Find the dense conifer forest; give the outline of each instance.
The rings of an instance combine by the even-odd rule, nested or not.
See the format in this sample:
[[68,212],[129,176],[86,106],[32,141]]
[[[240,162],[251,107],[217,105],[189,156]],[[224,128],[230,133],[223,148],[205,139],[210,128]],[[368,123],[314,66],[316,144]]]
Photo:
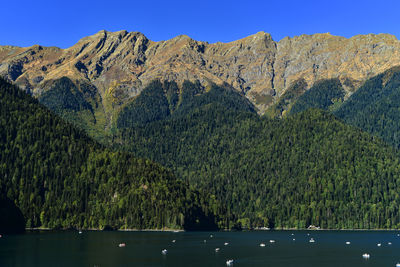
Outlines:
[[27,227],[70,228],[88,228],[101,229],[105,227],[117,228],[158,229],[164,228],[181,229],[195,229],[201,227],[214,227],[214,218],[208,209],[208,205],[200,193],[188,189],[184,182],[177,180],[172,172],[157,164],[145,159],[136,158],[126,152],[115,152],[103,147],[88,137],[86,133],[65,122],[24,92],[0,78],[0,189],[1,201],[0,210],[5,207],[11,215],[14,211],[9,209],[8,200],[15,204],[23,214]]
[[317,108],[325,110],[332,110],[337,109],[344,100],[345,92],[339,79],[331,79],[319,81],[303,94],[302,94],[294,104],[290,112],[292,114],[298,113],[302,111],[306,110],[310,108]]
[[353,125],[381,138],[395,147],[400,149],[400,68],[396,67],[385,72],[368,80],[346,101],[341,106],[334,114],[350,125]]
[[[209,198],[224,205],[214,207],[220,219],[219,226],[223,228],[255,227],[296,228],[305,228],[311,224],[331,229],[374,228],[393,228],[400,227],[399,195],[398,190],[400,183],[399,153],[377,138],[345,124],[326,111],[311,109],[295,114],[284,119],[261,118],[243,102],[237,101],[240,95],[227,88],[215,86],[208,92],[197,94],[202,89],[192,90],[192,96],[181,101],[180,105],[191,108],[179,113],[180,106],[171,114],[164,119],[154,121],[138,127],[120,129],[115,139],[119,149],[128,149],[140,157],[146,157],[158,162],[173,170],[181,179],[195,188],[209,192]],[[225,92],[224,102],[236,103],[233,109],[207,95],[217,91]],[[329,101],[325,101],[323,107],[330,106]],[[340,92],[329,99],[340,97]],[[159,90],[161,98],[166,91]],[[334,79],[330,84],[337,85]]]
[[[153,81],[117,113],[111,140],[89,125],[89,131],[112,147],[101,145],[87,136],[85,127],[76,128],[51,112],[31,97],[0,79],[1,114],[0,129],[1,177],[0,192],[8,209],[18,218],[18,207],[23,215],[26,227],[75,228],[171,228],[202,229],[206,228],[235,229],[264,227],[277,228],[307,228],[310,224],[331,229],[355,229],[400,228],[400,173],[396,121],[398,108],[395,102],[400,80],[397,70],[393,69],[369,80],[346,101],[342,85],[338,79],[319,81],[305,93],[306,83],[300,79],[269,112],[274,116],[259,116],[253,105],[242,95],[227,85],[203,87],[198,83],[184,82],[180,87],[174,82]],[[55,84],[53,89],[42,96],[39,100],[65,119],[76,122],[82,111],[94,114],[97,104],[84,96],[95,90],[82,85],[78,86],[65,79]]]
[[[274,117],[277,109],[281,111],[289,111],[288,114],[291,115],[304,111],[310,108],[319,108],[330,112],[348,124],[355,126],[375,136],[379,137],[397,149],[400,147],[400,67],[395,67],[388,70],[383,73],[369,79],[345,100],[344,97],[345,93],[342,84],[339,79],[334,79],[322,80],[313,85],[310,89],[296,98],[299,88],[304,88],[304,82],[300,81],[296,83],[282,96],[280,101],[267,112],[268,117]],[[283,105],[290,102],[290,105]]]

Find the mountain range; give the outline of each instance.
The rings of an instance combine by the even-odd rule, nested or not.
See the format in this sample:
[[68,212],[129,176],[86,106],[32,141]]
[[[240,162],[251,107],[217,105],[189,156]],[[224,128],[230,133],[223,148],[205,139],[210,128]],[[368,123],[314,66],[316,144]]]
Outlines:
[[[234,229],[262,227],[303,229],[311,224],[331,229],[390,229],[400,227],[398,187],[400,183],[399,159],[400,131],[400,94],[399,43],[394,36],[384,34],[357,36],[348,39],[327,34],[304,35],[275,42],[270,35],[262,32],[234,42],[210,44],[193,40],[186,36],[179,36],[168,41],[152,42],[139,33],[101,31],[97,34],[80,40],[74,47],[64,49],[35,46],[28,48],[0,47],[0,74],[7,80],[0,80],[0,148],[0,208],[7,211],[20,221],[22,213],[27,227],[71,228],[102,228],[109,225],[115,228],[209,228]],[[0,220],[0,226],[11,224]]]
[[131,98],[137,95],[154,79],[174,81],[181,85],[185,80],[198,81],[205,87],[213,83],[220,84],[226,83],[242,93],[256,106],[260,113],[264,113],[268,107],[277,102],[288,89],[300,80],[304,81],[306,89],[313,86],[317,80],[338,78],[344,86],[346,97],[350,96],[365,80],[395,66],[400,64],[400,43],[395,36],[387,34],[358,35],[348,39],[343,37],[334,36],[329,33],[297,36],[292,38],[286,37],[278,42],[273,40],[270,34],[262,32],[228,43],[210,43],[194,40],[187,36],[181,35],[169,40],[156,42],[150,40],[140,32],[108,32],[103,30],[93,35],[81,39],[72,47],[65,49],[36,45],[29,47],[0,46],[0,75],[36,96],[40,96],[45,91],[52,87],[53,83],[66,76],[75,84],[88,84],[100,95],[101,101],[108,119],[112,119],[113,109],[125,103]]

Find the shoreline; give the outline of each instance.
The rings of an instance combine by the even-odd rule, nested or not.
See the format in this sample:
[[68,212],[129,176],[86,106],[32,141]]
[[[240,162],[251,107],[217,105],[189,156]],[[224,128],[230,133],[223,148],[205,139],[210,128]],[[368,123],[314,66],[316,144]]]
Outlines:
[[260,229],[246,230],[244,231],[400,231],[400,229],[308,229],[304,228],[306,229],[276,229],[264,230]]
[[92,228],[86,229],[63,229],[41,228],[25,228],[25,231],[96,231],[101,232],[105,231],[105,232],[109,231],[128,232],[169,232],[173,233],[196,232],[250,232],[285,231],[337,231],[342,232],[349,231],[363,231],[367,232],[380,231],[400,231],[400,229],[306,229],[308,228],[300,229],[291,228],[277,229],[242,229],[241,231],[235,230],[227,230],[223,229],[217,230],[211,231],[213,230],[197,231],[188,231],[180,229],[119,229],[105,230]]
[[127,232],[186,232],[185,230],[179,229],[112,229],[108,230],[92,228],[84,229],[79,229],[71,228],[67,229],[43,228],[40,227],[36,228],[25,228],[25,231],[93,231],[106,232],[110,231],[110,232],[114,231]]

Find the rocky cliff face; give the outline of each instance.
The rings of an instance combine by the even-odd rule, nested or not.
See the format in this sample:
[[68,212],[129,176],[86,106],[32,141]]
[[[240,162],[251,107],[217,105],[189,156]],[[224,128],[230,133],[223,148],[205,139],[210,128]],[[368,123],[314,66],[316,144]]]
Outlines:
[[259,109],[261,113],[284,93],[292,84],[302,78],[310,88],[318,79],[339,78],[344,85],[348,95],[357,88],[368,78],[384,71],[389,68],[400,64],[400,43],[394,36],[386,34],[357,35],[349,39],[328,34],[303,35],[292,38],[285,38],[278,42],[274,41],[269,34],[261,32],[234,42],[211,44],[194,40],[183,35],[167,41],[153,42],[140,33],[123,31],[115,32],[100,31],[96,34],[82,39],[75,45],[67,49],[52,47],[33,46],[26,48],[7,46],[0,46],[0,75],[14,82],[35,95],[39,95],[48,88],[51,82],[65,76],[74,81],[85,82],[96,86],[103,100],[121,104],[131,97],[136,95],[153,79],[174,80],[179,84],[186,80],[199,80],[205,87],[211,82],[219,84],[225,82],[244,93]]

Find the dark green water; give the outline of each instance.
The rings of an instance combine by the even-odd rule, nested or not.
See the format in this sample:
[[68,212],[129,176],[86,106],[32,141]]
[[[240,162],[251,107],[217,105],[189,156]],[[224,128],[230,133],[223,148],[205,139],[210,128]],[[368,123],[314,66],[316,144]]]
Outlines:
[[[141,266],[225,266],[228,259],[234,259],[234,266],[272,266],[276,267],[301,266],[353,266],[381,266],[395,267],[400,260],[400,232],[388,231],[371,232],[359,231],[265,231],[243,232],[183,232],[179,233],[163,232],[86,232],[80,234],[74,231],[66,232],[36,232],[12,236],[3,236],[0,240],[0,266]],[[369,261],[362,258],[363,252],[371,255]],[[126,247],[120,249],[117,244],[126,243]],[[167,255],[162,255],[162,249],[168,249]],[[309,243],[311,237],[315,239],[315,243]],[[260,243],[265,243],[265,247],[259,247]],[[220,248],[219,253],[215,252],[215,248]],[[346,245],[345,241],[350,241],[351,245]],[[225,247],[224,242],[230,243]],[[269,240],[276,240],[271,244]],[[379,248],[378,243],[382,244]]]

